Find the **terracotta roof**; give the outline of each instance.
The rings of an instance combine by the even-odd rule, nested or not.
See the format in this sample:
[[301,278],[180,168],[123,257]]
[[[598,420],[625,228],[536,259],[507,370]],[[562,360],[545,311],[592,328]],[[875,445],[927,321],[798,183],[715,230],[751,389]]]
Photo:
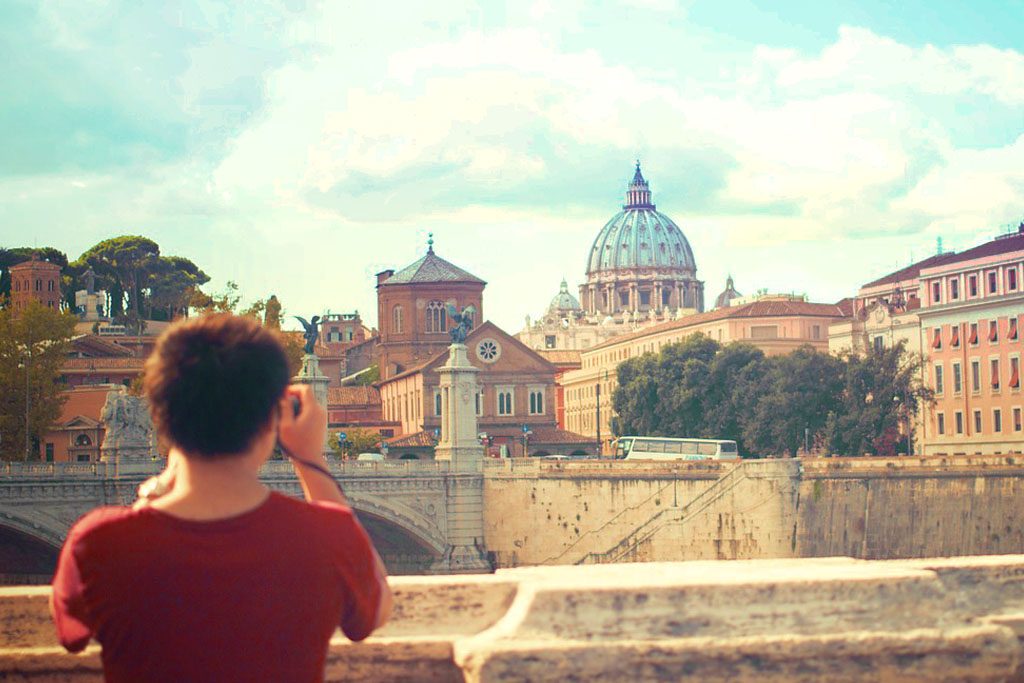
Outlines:
[[421,431],[415,433],[386,440],[389,448],[413,448],[434,447],[436,443],[432,432]]
[[752,318],[798,316],[811,316],[841,318],[846,316],[839,305],[785,300],[764,300],[687,316],[679,320],[667,322],[644,328],[636,332],[618,336],[587,350],[588,352],[664,332],[675,330],[681,330],[714,321],[739,318]]
[[[531,444],[583,444],[596,445],[596,439],[582,435],[550,425],[538,426],[529,425],[531,432],[529,439]],[[486,429],[488,436],[509,437],[523,437],[521,427],[510,427],[500,426]]]
[[415,283],[455,282],[467,282],[484,284],[484,281],[443,259],[436,255],[431,248],[425,256],[394,274],[379,286]]
[[72,348],[79,350],[80,352],[102,354],[106,356],[123,357],[132,355],[132,351],[124,346],[116,343],[107,338],[93,334],[86,334],[73,338],[71,344]]
[[132,357],[120,357],[118,358],[71,358],[67,359],[63,362],[62,369],[66,371],[71,370],[89,370],[128,369],[141,371],[145,363],[144,359]]
[[57,421],[58,424],[64,424],[76,417],[83,416],[98,421],[108,393],[117,388],[109,385],[80,387],[64,392],[67,399],[62,407],[60,416]]
[[911,279],[918,277],[922,269],[932,267],[953,261],[957,255],[952,253],[945,253],[947,254],[934,255],[920,261],[863,285],[862,289],[889,283],[895,283]]
[[555,365],[572,364],[581,364],[581,350],[540,349],[535,349],[536,353]]
[[385,380],[383,380],[378,384],[381,385],[415,374],[421,371],[441,355],[446,355],[449,351],[445,349],[427,360],[411,367]]
[[957,254],[943,255],[952,257],[947,260],[927,267],[933,267],[937,265],[943,265],[968,261],[980,258],[1018,251],[1024,251],[1024,222],[1021,227],[1019,232],[1001,236],[982,244]]
[[835,305],[841,312],[844,317],[853,317],[853,310],[854,298],[848,297],[838,301]]
[[381,399],[379,390],[371,386],[345,386],[339,387],[329,388],[327,400],[329,407],[334,407],[350,405],[381,405]]

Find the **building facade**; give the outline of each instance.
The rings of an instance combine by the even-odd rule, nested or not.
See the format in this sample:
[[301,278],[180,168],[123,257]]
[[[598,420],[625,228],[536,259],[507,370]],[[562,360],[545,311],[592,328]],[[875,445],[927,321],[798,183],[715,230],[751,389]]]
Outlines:
[[[551,454],[578,455],[594,453],[594,441],[561,429],[557,425],[556,366],[490,322],[485,322],[472,330],[465,342],[470,363],[479,369],[477,394],[471,398],[478,420],[478,428],[491,456],[547,455]],[[448,355],[447,348],[427,361],[379,383],[384,419],[400,423],[405,437],[394,441],[394,446],[424,447],[441,427],[441,401],[439,368],[443,367]]]
[[956,255],[940,264],[920,269],[921,298],[919,339],[926,356],[923,372],[925,384],[935,391],[935,403],[923,409],[923,452],[928,455],[1021,453],[1024,449],[1024,398],[1021,393],[1022,329],[1024,317],[1024,223],[1015,233],[1001,237]]
[[786,298],[772,297],[737,306],[729,306],[651,327],[613,339],[600,346],[581,353],[581,368],[564,374],[562,378],[565,406],[565,429],[600,440],[603,452],[607,453],[613,437],[612,395],[617,385],[617,367],[625,360],[647,353],[658,353],[663,346],[680,342],[691,334],[702,334],[722,344],[741,341],[757,346],[767,355],[782,355],[807,344],[820,352],[828,352],[828,326],[847,315],[840,305],[805,302],[801,297]]
[[61,310],[61,268],[56,264],[41,260],[35,254],[31,259],[12,266],[9,270],[11,279],[11,304],[12,312],[16,316],[28,306],[31,301],[35,301],[50,309]]
[[482,293],[487,283],[434,254],[432,237],[426,255],[400,271],[386,270],[377,275],[379,337],[377,347],[381,380],[387,380],[425,362],[447,348],[450,343],[449,330],[451,324],[448,307],[453,306],[460,312],[469,305],[475,308],[475,321],[483,320]]

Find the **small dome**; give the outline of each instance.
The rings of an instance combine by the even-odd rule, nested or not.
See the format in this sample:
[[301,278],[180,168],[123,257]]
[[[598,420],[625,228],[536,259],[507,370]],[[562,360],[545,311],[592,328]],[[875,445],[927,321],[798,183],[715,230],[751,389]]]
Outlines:
[[569,291],[567,282],[564,278],[561,283],[559,293],[553,298],[549,306],[548,314],[557,317],[566,317],[582,310],[579,302]]
[[628,188],[623,210],[611,218],[597,235],[588,258],[586,271],[588,275],[603,271],[629,270],[648,267],[687,272],[692,275],[696,272],[695,260],[690,244],[680,228],[668,217],[655,210],[648,182],[643,178],[638,162],[633,179]]
[[716,299],[715,308],[721,308],[730,306],[732,300],[736,299],[742,296],[734,287],[733,279],[730,274],[727,279],[726,288]]

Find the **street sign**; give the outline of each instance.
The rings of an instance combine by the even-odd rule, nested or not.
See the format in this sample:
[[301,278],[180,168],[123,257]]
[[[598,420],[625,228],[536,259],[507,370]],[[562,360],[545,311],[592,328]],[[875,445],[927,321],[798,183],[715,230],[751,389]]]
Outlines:
[[530,430],[529,429],[528,425],[524,423],[522,426],[522,431],[524,434],[528,432]]
[[339,441],[343,441],[347,440],[347,434],[344,432],[340,432],[339,431],[338,436]]

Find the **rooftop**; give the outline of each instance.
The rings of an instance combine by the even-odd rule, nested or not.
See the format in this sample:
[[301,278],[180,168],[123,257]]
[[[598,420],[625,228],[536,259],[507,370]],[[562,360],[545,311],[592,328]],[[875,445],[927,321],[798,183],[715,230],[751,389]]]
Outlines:
[[385,286],[401,284],[450,282],[462,282],[486,284],[484,281],[436,255],[433,249],[433,240],[431,236],[427,253],[423,257],[387,278],[378,286]]

